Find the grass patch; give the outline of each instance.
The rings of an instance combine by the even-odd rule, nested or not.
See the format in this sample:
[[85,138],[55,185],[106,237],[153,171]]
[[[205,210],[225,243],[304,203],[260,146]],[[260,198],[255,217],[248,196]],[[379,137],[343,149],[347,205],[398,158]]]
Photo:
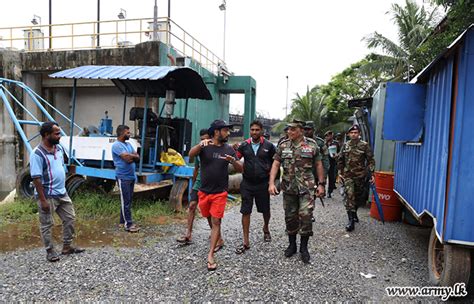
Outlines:
[[[120,211],[120,200],[118,196],[89,192],[80,192],[72,198],[76,213],[76,221],[85,220],[93,220],[104,219],[113,220],[118,223]],[[38,217],[38,209],[36,201],[25,199],[16,199],[14,202],[0,206],[0,227],[7,224],[30,221]],[[159,217],[171,217],[177,215],[167,202],[163,201],[143,200],[134,200],[132,204],[132,216],[134,221],[141,222],[157,222],[152,219]]]
[[35,201],[27,199],[18,199],[13,202],[5,204],[0,206],[0,227],[7,224],[14,222],[18,222],[29,221],[36,218],[38,209],[37,204]]

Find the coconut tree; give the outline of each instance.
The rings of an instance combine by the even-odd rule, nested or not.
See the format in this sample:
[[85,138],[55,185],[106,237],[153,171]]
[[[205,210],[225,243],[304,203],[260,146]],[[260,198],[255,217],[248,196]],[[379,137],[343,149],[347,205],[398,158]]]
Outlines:
[[408,79],[412,73],[420,68],[417,63],[412,61],[412,57],[415,53],[417,48],[431,32],[438,18],[436,9],[429,10],[422,6],[421,7],[413,0],[406,0],[404,7],[397,4],[392,4],[390,11],[386,13],[391,15],[394,22],[398,28],[398,42],[394,42],[380,33],[375,32],[367,36],[363,39],[367,44],[368,48],[382,51],[382,53],[376,53],[371,55],[371,62],[366,65],[364,69],[383,71],[392,76],[392,80],[397,80]]

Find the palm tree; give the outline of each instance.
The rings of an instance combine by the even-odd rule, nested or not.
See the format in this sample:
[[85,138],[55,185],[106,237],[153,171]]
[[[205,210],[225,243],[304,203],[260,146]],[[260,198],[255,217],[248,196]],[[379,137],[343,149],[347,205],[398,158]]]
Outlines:
[[397,4],[392,4],[391,10],[387,13],[392,15],[392,19],[398,28],[398,44],[376,31],[362,40],[366,41],[368,48],[373,49],[381,49],[383,54],[373,54],[369,57],[373,60],[365,66],[365,69],[372,71],[383,71],[392,76],[392,80],[396,80],[409,79],[411,73],[420,68],[416,62],[411,61],[411,57],[415,54],[416,49],[431,32],[438,18],[436,9],[429,11],[423,6],[420,7],[414,0],[406,0],[404,8]]
[[290,121],[295,118],[305,121],[313,121],[315,125],[315,132],[320,131],[322,128],[323,117],[324,119],[328,112],[326,105],[326,100],[327,96],[319,92],[318,87],[314,87],[311,91],[307,86],[307,91],[305,95],[301,97],[297,92],[296,98],[292,99],[291,111],[289,115],[281,122],[277,124],[273,127],[273,131],[278,133],[282,132],[284,127],[288,121]]

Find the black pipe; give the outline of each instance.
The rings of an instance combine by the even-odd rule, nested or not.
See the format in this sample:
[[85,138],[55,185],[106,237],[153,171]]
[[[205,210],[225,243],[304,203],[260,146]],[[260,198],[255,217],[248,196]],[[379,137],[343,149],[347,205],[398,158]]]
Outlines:
[[97,0],[97,46],[99,49],[100,45],[100,0]]

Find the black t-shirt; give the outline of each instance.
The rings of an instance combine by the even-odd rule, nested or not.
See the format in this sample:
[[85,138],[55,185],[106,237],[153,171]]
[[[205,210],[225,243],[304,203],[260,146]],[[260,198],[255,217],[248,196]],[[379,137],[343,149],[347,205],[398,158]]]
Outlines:
[[220,193],[228,190],[228,163],[225,159],[221,159],[220,157],[224,158],[226,154],[235,157],[237,156],[233,148],[229,144],[224,144],[220,146],[209,145],[202,148],[199,155],[201,163],[201,186],[199,190],[205,193],[209,194]]

